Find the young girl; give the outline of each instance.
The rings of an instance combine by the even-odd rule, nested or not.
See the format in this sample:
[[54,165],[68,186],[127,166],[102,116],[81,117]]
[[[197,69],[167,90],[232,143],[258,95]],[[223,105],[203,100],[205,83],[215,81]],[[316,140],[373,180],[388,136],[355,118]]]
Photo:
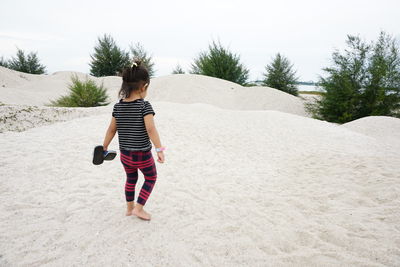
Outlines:
[[[155,162],[151,153],[152,145],[149,139],[151,139],[156,148],[158,162],[164,163],[164,157],[163,150],[166,150],[161,144],[158,132],[155,126],[153,117],[155,113],[150,103],[144,100],[147,94],[147,89],[150,82],[150,78],[148,72],[138,59],[131,66],[124,69],[122,75],[122,85],[119,94],[120,101],[113,106],[112,118],[103,143],[104,151],[108,150],[108,146],[117,131],[119,140],[120,158],[122,164],[126,172],[125,195],[127,203],[127,210],[126,215],[129,216],[133,214],[142,219],[147,220],[151,220],[151,215],[144,210],[143,207],[148,199],[156,182],[157,174]],[[139,194],[136,205],[134,206],[135,188],[138,178],[138,168],[143,173],[145,181]]]

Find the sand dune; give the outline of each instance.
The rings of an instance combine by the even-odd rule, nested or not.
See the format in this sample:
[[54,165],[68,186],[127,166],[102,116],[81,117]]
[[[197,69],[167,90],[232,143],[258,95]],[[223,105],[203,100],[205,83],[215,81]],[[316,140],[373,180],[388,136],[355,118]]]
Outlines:
[[[91,165],[91,152],[94,145],[101,142],[110,118],[109,114],[91,116],[31,129],[21,133],[6,132],[1,135],[3,154],[0,168],[2,213],[0,224],[2,235],[0,264],[5,265],[32,266],[78,265],[213,266],[394,266],[400,264],[400,224],[399,181],[400,151],[380,147],[376,139],[332,124],[277,111],[238,111],[222,109],[208,104],[181,104],[156,101],[152,103],[157,113],[155,119],[164,144],[168,147],[165,164],[158,164],[158,181],[146,207],[153,216],[152,222],[144,222],[136,218],[124,216],[125,206],[123,191],[125,174],[118,159],[99,166]],[[118,142],[115,138],[109,148],[117,148]],[[143,179],[140,173],[138,188],[142,185]]]
[[307,116],[303,106],[303,101],[299,98],[276,89],[265,87],[244,87],[235,83],[220,79],[201,75],[189,74],[177,74],[160,77],[152,80],[151,84],[152,90],[149,91],[149,98],[158,101],[166,101],[182,103],[205,103],[228,109],[241,110],[277,110],[303,116]]
[[[51,97],[63,93],[71,72],[61,72],[49,75],[19,77],[17,73],[0,68],[0,101],[7,104],[0,107],[1,128],[0,143],[3,153],[0,159],[0,229],[0,266],[283,266],[400,266],[400,156],[399,119],[380,116],[372,116],[341,125],[308,118],[303,112],[300,99],[271,88],[246,88],[223,80],[197,75],[173,75],[155,78],[151,82],[149,98],[156,112],[155,121],[163,144],[167,147],[165,164],[157,164],[158,179],[145,209],[153,215],[149,223],[133,217],[126,217],[124,191],[125,173],[119,159],[96,166],[91,163],[93,146],[101,143],[110,120],[112,105],[93,108],[53,108],[41,106]],[[108,85],[110,96],[116,96],[120,82],[118,77],[93,78]],[[109,148],[118,150],[117,135]],[[143,176],[140,172],[137,190],[143,185]]]
[[359,119],[344,124],[341,126],[352,130],[375,138],[382,139],[392,139],[400,141],[400,119],[392,117],[384,116],[370,116]]
[[[303,99],[269,87],[243,87],[239,85],[225,80],[201,75],[187,74],[161,76],[152,79],[148,95],[148,100],[159,101],[168,101],[178,103],[205,103],[228,109],[243,110],[277,110],[303,116],[308,116],[303,107]],[[112,103],[118,100],[118,93],[121,83],[121,77],[103,77],[99,78],[76,72],[57,72],[51,75],[29,75],[13,71],[0,67],[0,86],[0,102],[7,104],[38,105],[44,105],[57,98],[68,93],[68,87],[71,75],[76,75],[81,79],[92,79],[98,84],[103,83],[108,90],[109,98]],[[20,78],[25,75],[28,78]]]
[[[58,98],[62,95],[68,94],[68,86],[71,82],[71,75],[77,75],[80,80],[88,79],[92,79],[98,84],[105,83],[103,84],[115,92],[119,86],[120,88],[120,78],[116,77],[105,77],[99,78],[77,72],[64,71],[55,73],[50,75],[34,75],[13,71],[3,67],[0,67],[0,101],[4,104],[35,105],[45,105],[50,103],[50,100],[54,100]],[[116,96],[114,93],[114,97],[116,100]]]
[[24,84],[42,79],[45,79],[45,75],[37,75],[19,72],[0,66],[0,88],[11,88],[23,85]]
[[76,118],[105,113],[109,113],[111,109],[106,107],[78,108],[52,107],[40,106],[18,105],[5,105],[0,107],[0,132],[11,131],[18,131],[16,132],[24,131],[31,128],[52,124],[58,122],[70,120]]

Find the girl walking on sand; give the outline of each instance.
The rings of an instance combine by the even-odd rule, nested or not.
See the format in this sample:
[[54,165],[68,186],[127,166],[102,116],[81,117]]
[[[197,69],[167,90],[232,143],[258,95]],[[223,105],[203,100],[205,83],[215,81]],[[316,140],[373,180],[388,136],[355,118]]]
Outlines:
[[[151,215],[144,210],[143,208],[151,193],[155,184],[157,176],[157,172],[155,162],[151,151],[152,147],[151,140],[155,147],[157,154],[158,162],[164,163],[164,147],[162,147],[157,129],[156,129],[153,117],[155,113],[150,103],[144,100],[147,94],[147,90],[150,82],[150,78],[147,69],[142,65],[140,60],[135,60],[131,66],[124,69],[122,75],[122,85],[119,94],[120,101],[113,106],[112,118],[103,143],[104,151],[108,150],[108,146],[117,131],[118,132],[120,155],[120,159],[126,173],[125,194],[127,205],[127,210],[126,215],[129,216],[133,214],[142,219],[147,220],[151,220]],[[138,178],[138,168],[143,174],[145,180],[138,196],[136,205],[134,204],[135,192],[135,188]]]

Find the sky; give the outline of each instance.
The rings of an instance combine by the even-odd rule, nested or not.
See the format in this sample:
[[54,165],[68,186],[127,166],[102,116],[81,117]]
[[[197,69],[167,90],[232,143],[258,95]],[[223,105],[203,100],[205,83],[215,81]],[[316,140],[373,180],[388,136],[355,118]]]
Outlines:
[[191,1],[166,0],[127,1],[119,0],[107,1],[99,0],[95,1],[73,0],[64,1],[48,0],[25,1],[13,0],[0,0],[0,56],[8,59],[16,55],[17,47],[27,52],[36,52],[41,62],[46,68],[48,74],[59,71],[79,71],[85,73],[91,73],[89,65],[98,37],[109,34],[113,37],[119,47],[127,51],[131,45],[139,42],[152,57],[155,64],[155,76],[169,75],[178,63],[188,73],[194,59],[202,52],[206,51],[211,41],[218,41],[233,53],[239,55],[243,65],[249,69],[249,81],[261,80],[266,67],[278,52],[288,58],[301,81],[317,81],[319,76],[325,75],[321,68],[330,66],[332,54],[335,50],[345,51],[347,35],[357,35],[367,42],[376,41],[382,29],[400,42],[400,0],[340,0],[330,1],[312,0],[298,1],[294,0],[264,1],[213,0]]

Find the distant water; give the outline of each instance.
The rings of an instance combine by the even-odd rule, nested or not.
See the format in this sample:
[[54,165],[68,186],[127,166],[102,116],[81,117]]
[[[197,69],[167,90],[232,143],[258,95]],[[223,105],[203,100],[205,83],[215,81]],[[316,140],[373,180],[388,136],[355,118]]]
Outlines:
[[323,90],[317,88],[317,86],[311,85],[297,85],[298,91],[315,91],[322,92]]

